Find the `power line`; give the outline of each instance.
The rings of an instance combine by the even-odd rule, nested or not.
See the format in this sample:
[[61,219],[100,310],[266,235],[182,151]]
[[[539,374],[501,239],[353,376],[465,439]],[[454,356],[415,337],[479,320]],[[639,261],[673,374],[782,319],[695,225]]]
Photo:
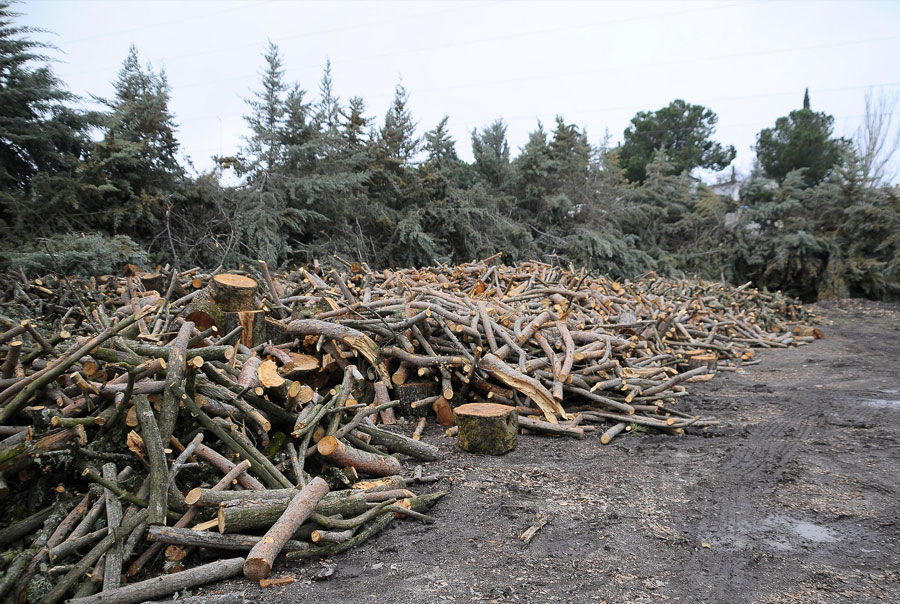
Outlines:
[[[501,0],[488,2],[474,3],[426,13],[420,13],[354,24],[280,36],[273,38],[274,43],[279,43],[299,38],[318,36],[388,24],[426,17],[429,17],[503,3]],[[207,55],[219,55],[224,52],[258,47],[258,42],[253,42],[205,50],[158,58],[160,62],[170,61]],[[114,70],[119,66],[113,66],[75,72],[68,75],[82,75]]]
[[[757,3],[755,2],[742,2],[724,5],[709,5],[699,8],[665,12],[641,16],[610,20],[587,24],[569,25],[561,27],[532,30],[457,42],[451,42],[412,49],[406,49],[387,52],[379,54],[369,54],[342,60],[332,61],[332,65],[341,65],[352,63],[377,60],[395,56],[464,47],[485,42],[493,42],[525,37],[530,37],[550,33],[557,33],[587,29],[630,22],[649,20],[695,13],[733,8]],[[190,88],[251,79],[255,74],[244,75],[204,82],[200,82],[182,85],[179,89]],[[285,69],[285,73],[302,71],[321,68],[321,64],[307,64],[307,65]]]
[[103,33],[76,39],[63,41],[59,45],[74,44],[106,38],[128,33],[178,24],[217,15],[229,13],[272,2],[272,0],[258,0],[257,2],[247,3],[231,8],[221,9],[183,18],[137,26],[127,29]]

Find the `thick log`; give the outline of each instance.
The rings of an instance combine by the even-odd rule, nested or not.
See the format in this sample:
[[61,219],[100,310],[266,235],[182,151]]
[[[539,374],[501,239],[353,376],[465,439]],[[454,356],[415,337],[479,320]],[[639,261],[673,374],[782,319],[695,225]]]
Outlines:
[[400,401],[400,407],[405,415],[424,416],[428,414],[428,407],[413,407],[412,404],[418,401],[436,396],[440,394],[440,384],[433,380],[428,381],[412,381],[401,384],[395,385],[395,392],[396,396]]
[[176,337],[169,348],[166,383],[163,400],[157,422],[162,442],[167,442],[173,433],[179,410],[180,402],[179,394],[183,389],[186,367],[186,348],[195,324],[185,320]]
[[317,445],[318,453],[332,463],[341,467],[350,466],[363,473],[376,476],[386,476],[402,472],[402,466],[396,458],[378,455],[357,449],[343,443],[332,436],[325,436]]
[[214,276],[210,281],[208,287],[212,297],[220,308],[226,312],[235,312],[253,310],[258,308],[255,299],[258,285],[256,281],[245,276],[227,273],[222,273]]
[[240,573],[244,562],[244,558],[233,558],[218,561],[172,574],[164,575],[128,585],[111,591],[106,591],[87,597],[68,600],[66,604],[134,604],[212,582],[232,577]]
[[517,446],[518,427],[519,415],[514,407],[489,403],[471,403],[455,408],[457,424],[459,428],[459,446],[467,452],[494,455],[500,455],[512,450]]
[[[123,560],[123,541],[117,541],[106,554],[104,568],[103,589],[108,590],[116,588],[121,584],[121,579]],[[108,530],[114,530],[122,525],[122,507],[120,501],[110,490],[106,488],[105,493]],[[106,463],[102,469],[104,478],[116,485],[118,472],[114,463]]]
[[329,490],[326,482],[320,477],[315,477],[308,485],[295,495],[280,518],[266,533],[262,540],[256,544],[247,556],[243,566],[244,576],[252,580],[258,580],[268,577],[275,559],[284,545],[305,520],[310,516],[318,502]]

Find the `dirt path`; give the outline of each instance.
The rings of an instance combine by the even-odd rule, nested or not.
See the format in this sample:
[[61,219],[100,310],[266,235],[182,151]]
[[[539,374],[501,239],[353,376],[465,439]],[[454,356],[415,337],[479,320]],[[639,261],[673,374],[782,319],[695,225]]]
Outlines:
[[[622,438],[603,448],[596,433],[582,440],[524,437],[515,451],[497,459],[464,455],[434,427],[425,437],[445,450],[448,458],[425,466],[426,473],[448,472],[453,478],[452,493],[433,510],[439,522],[431,527],[404,521],[362,547],[331,561],[276,566],[276,575],[293,574],[299,581],[287,587],[263,590],[240,581],[218,589],[245,589],[249,601],[338,603],[374,601],[380,604],[420,602],[770,602],[900,602],[900,307],[845,302],[823,309],[834,324],[826,329],[827,339],[799,349],[764,351],[761,364],[742,374],[722,374],[710,383],[694,385],[686,407],[723,420],[725,426],[680,437],[644,434]],[[528,546],[516,536],[544,516],[548,521]]]

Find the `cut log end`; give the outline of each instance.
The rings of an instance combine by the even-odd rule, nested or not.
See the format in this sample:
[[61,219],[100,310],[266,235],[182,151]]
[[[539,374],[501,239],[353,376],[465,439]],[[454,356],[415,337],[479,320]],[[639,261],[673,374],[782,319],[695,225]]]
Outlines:
[[271,567],[266,559],[259,558],[247,558],[243,566],[243,572],[245,577],[251,580],[257,580],[265,579],[271,571]]

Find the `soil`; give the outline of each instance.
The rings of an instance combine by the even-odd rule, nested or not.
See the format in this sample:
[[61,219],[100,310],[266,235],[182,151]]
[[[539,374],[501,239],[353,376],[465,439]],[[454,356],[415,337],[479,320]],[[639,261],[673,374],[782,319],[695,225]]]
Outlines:
[[[498,458],[465,454],[434,425],[423,438],[440,446],[446,458],[423,466],[425,473],[448,473],[452,478],[451,492],[432,511],[438,523],[398,522],[368,543],[332,560],[276,564],[274,576],[294,576],[296,583],[264,590],[243,580],[216,585],[212,591],[244,590],[248,601],[273,603],[424,602],[763,602],[767,603],[900,602],[900,305],[845,301],[820,306],[827,338],[799,348],[760,351],[761,364],[737,373],[722,373],[709,383],[693,384],[678,408],[722,420],[721,427],[691,430],[682,437],[649,433],[619,436],[609,446],[600,445],[599,430],[582,439],[521,436],[517,449]],[[547,522],[526,546],[517,536],[543,520]]]

